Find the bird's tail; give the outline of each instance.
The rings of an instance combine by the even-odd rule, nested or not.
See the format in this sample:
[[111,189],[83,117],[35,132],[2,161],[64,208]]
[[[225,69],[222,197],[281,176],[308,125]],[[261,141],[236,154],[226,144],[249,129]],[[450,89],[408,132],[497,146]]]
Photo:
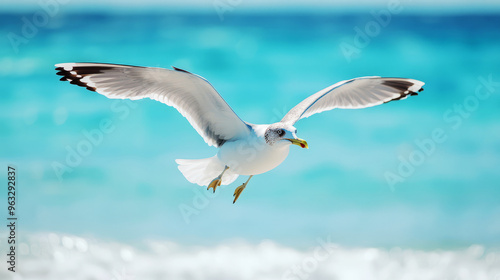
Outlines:
[[[188,159],[177,159],[176,162],[178,164],[178,168],[187,180],[192,183],[195,183],[201,186],[206,186],[214,179],[224,170],[225,166],[216,156],[210,158],[190,160]],[[233,182],[238,178],[238,174],[231,172],[231,169],[228,169],[222,177],[222,185],[227,185]]]

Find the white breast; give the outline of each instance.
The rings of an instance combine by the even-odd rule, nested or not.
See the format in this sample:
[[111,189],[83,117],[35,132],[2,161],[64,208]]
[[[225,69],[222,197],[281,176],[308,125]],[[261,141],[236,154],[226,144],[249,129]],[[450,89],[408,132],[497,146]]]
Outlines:
[[280,145],[271,146],[266,143],[263,138],[253,134],[252,136],[241,140],[226,142],[220,149],[217,155],[224,165],[229,166],[231,171],[241,175],[255,175],[267,172],[273,169],[282,163],[286,158],[289,152],[289,145],[284,146]]

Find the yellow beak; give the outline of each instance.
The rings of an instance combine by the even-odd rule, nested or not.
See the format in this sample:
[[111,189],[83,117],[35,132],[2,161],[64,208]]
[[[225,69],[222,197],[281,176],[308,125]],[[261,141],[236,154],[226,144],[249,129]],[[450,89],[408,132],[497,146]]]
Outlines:
[[307,148],[308,150],[308,145],[306,141],[302,139],[298,138],[294,139],[286,138],[284,139],[287,140],[291,142],[292,144],[297,145],[303,148]]

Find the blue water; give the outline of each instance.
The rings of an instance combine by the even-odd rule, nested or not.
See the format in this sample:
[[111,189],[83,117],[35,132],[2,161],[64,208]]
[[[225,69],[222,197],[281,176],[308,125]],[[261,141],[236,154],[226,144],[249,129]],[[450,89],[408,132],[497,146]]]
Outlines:
[[[500,84],[500,15],[393,15],[391,21],[359,48],[355,56],[346,59],[340,46],[347,43],[355,47],[356,26],[362,29],[374,18],[368,13],[340,14],[317,13],[303,14],[228,14],[222,22],[215,13],[85,14],[61,12],[14,49],[9,39],[9,32],[22,36],[23,16],[31,19],[33,14],[0,14],[0,85],[0,160],[2,168],[13,163],[19,170],[18,209],[22,233],[54,232],[121,240],[139,240],[155,238],[183,243],[208,245],[233,239],[257,242],[267,239],[296,248],[314,245],[317,237],[330,236],[333,242],[347,246],[399,246],[415,248],[441,248],[469,246],[476,243],[494,247],[500,245]],[[305,97],[341,80],[370,75],[409,77],[426,82],[425,89],[419,96],[368,109],[331,111],[297,122],[298,136],[308,141],[310,150],[293,149],[285,163],[270,172],[254,177],[236,204],[231,204],[234,188],[246,180],[242,176],[232,185],[219,188],[214,198],[202,187],[190,184],[176,168],[175,158],[207,158],[216,153],[216,148],[209,148],[179,113],[163,104],[148,100],[121,103],[58,80],[52,65],[62,62],[102,62],[161,67],[175,66],[199,74],[210,81],[243,120],[253,123],[273,123]],[[85,131],[95,131],[103,120],[111,122],[113,132],[106,133],[73,168],[66,162],[70,152],[86,141]],[[397,170],[416,153],[424,154],[415,141],[425,141],[435,148],[403,175]],[[400,176],[401,182],[391,186],[386,179],[388,172]],[[61,163],[71,168],[58,177],[54,167]],[[191,215],[182,214],[181,209],[191,209]],[[466,106],[462,115],[455,106]],[[431,141],[435,129],[440,136]]]

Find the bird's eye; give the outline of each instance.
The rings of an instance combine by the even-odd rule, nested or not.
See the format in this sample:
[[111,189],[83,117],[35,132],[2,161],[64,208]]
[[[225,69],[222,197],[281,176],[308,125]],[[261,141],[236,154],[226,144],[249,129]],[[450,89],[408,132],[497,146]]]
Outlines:
[[280,138],[281,137],[285,135],[285,131],[282,129],[278,129],[277,132]]

